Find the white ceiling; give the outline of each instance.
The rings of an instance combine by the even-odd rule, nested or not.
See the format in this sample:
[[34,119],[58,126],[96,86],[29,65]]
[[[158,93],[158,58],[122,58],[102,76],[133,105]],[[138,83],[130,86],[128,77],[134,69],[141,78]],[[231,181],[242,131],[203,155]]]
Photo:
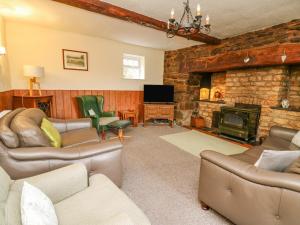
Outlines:
[[[189,41],[183,38],[167,39],[165,33],[141,26],[72,7],[49,0],[0,0],[0,12],[8,20],[14,20],[26,22],[61,30],[106,38],[126,43],[165,50],[176,49],[199,44],[199,42]],[[247,1],[241,0],[200,0],[203,15],[209,14],[211,19],[212,29],[211,35],[221,38],[229,37],[267,27],[289,21],[293,19],[300,18],[300,0],[251,0]],[[105,1],[119,6],[160,20],[167,21],[171,9],[174,8],[176,17],[179,19],[182,13],[183,8],[182,3],[184,0],[105,0]],[[1,9],[6,8],[22,7],[26,9],[23,15],[17,15],[5,12]],[[199,0],[190,0],[192,8],[196,10],[196,5]]]

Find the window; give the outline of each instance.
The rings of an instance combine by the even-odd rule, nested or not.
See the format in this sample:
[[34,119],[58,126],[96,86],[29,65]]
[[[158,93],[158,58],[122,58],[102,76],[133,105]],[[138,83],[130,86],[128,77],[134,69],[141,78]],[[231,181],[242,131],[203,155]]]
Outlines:
[[126,79],[137,79],[141,80],[145,79],[145,58],[144,56],[140,56],[128,54],[123,54],[123,78]]

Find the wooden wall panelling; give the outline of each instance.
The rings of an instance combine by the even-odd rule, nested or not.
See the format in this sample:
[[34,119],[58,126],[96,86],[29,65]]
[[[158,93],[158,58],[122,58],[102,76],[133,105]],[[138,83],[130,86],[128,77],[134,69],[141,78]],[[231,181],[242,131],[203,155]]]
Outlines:
[[5,92],[0,92],[0,111],[11,109],[12,109],[12,101],[13,91],[3,91]]
[[[76,96],[87,95],[103,95],[105,99],[104,107],[105,111],[113,111],[133,109],[138,111],[140,119],[142,119],[143,91],[129,91],[107,90],[43,90],[41,94],[49,95],[53,95],[53,100],[52,113],[53,117],[57,118],[66,119],[72,119],[79,118],[80,114],[76,98]],[[24,95],[28,94],[28,90],[14,90],[11,95]],[[0,107],[4,104],[1,103]]]

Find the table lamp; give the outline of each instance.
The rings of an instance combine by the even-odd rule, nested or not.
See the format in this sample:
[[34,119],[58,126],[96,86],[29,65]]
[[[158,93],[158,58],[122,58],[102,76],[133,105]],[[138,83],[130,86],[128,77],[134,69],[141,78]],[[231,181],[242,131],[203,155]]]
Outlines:
[[26,65],[24,65],[24,76],[29,77],[30,77],[29,84],[29,95],[32,96],[33,96],[33,89],[34,85],[36,85],[40,96],[42,95],[41,93],[40,84],[37,80],[36,78],[39,78],[44,76],[44,68],[40,66]]

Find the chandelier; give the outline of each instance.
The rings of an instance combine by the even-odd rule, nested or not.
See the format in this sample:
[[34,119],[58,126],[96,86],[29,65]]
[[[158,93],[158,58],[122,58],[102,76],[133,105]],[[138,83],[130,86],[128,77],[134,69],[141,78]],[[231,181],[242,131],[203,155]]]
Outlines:
[[168,38],[172,38],[176,35],[186,36],[188,40],[190,36],[197,33],[209,33],[210,31],[210,26],[209,19],[210,19],[208,15],[206,16],[205,25],[202,25],[202,18],[200,4],[197,5],[196,17],[193,17],[189,3],[189,0],[186,1],[188,2],[184,2],[184,12],[180,20],[180,22],[177,22],[174,17],[175,13],[174,9],[171,10],[171,16],[167,24],[167,36]]

